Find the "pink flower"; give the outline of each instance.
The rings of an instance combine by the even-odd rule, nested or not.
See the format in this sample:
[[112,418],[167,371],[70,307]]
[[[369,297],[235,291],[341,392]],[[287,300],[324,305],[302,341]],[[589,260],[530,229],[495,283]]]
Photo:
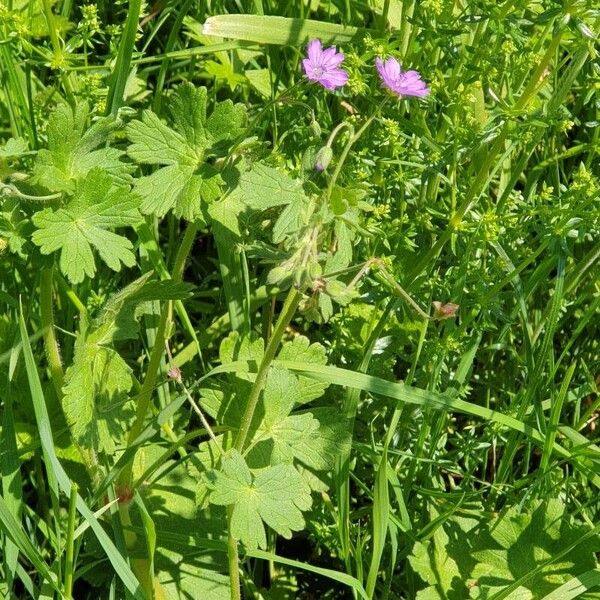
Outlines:
[[338,66],[344,61],[344,54],[337,52],[335,47],[331,47],[323,50],[320,39],[313,39],[308,43],[307,50],[307,57],[302,61],[305,74],[309,80],[318,83],[327,89],[332,90],[338,87],[345,85],[348,79],[348,74]]
[[383,84],[387,88],[398,96],[412,96],[423,97],[428,95],[430,91],[418,72],[414,70],[403,72],[398,61],[394,58],[389,58],[384,62],[379,58],[375,58],[375,64]]

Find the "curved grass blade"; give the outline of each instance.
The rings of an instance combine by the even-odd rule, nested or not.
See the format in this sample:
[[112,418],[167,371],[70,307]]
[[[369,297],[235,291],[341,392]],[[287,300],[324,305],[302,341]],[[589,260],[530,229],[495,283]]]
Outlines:
[[600,569],[593,569],[573,578],[546,596],[541,600],[571,600],[580,596],[587,591],[600,586]]
[[[534,441],[543,446],[545,442],[545,436],[532,426],[520,420],[492,409],[439,393],[410,386],[401,383],[391,382],[381,378],[331,366],[288,361],[280,361],[280,364],[293,371],[300,372],[305,375],[331,384],[361,389],[370,393],[381,395],[403,402],[420,406],[458,412],[479,417],[485,420],[495,422],[517,432],[524,434]],[[589,461],[573,460],[574,465],[586,475],[595,486],[600,487],[600,477],[591,467]],[[552,450],[564,458],[575,459],[574,455],[567,449],[555,442]],[[560,427],[559,431],[565,433],[563,429],[569,429],[573,433],[569,428]]]
[[369,598],[360,582],[350,575],[329,569],[318,567],[298,561],[285,558],[269,552],[258,550],[246,550],[245,555],[249,557],[258,558],[301,569],[315,573],[348,586],[362,598],[365,600],[369,600]]
[[[70,496],[72,483],[57,457],[55,451],[49,416],[47,410],[40,380],[28,336],[22,308],[21,306],[19,318],[22,348],[28,380],[46,468],[51,487],[55,483],[65,495]],[[138,581],[128,565],[81,496],[77,495],[77,509],[85,520],[89,522],[99,542],[120,579],[136,600],[146,600]]]

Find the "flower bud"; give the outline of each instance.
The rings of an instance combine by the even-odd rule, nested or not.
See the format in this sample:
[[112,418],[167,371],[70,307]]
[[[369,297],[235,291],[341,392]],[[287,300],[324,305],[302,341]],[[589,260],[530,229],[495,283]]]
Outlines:
[[324,146],[318,151],[315,159],[315,163],[314,167],[317,171],[322,172],[327,168],[331,161],[333,157],[333,153],[332,149],[328,146]]
[[459,309],[459,305],[453,303],[449,303],[443,304],[438,301],[433,301],[434,313],[434,318],[439,319],[446,319],[454,317]]
[[316,137],[320,136],[322,132],[321,128],[319,124],[316,120],[313,119],[310,124],[309,128],[312,134]]
[[168,370],[167,374],[170,379],[179,383],[181,383],[182,379],[182,375],[180,370],[177,366],[173,366]]

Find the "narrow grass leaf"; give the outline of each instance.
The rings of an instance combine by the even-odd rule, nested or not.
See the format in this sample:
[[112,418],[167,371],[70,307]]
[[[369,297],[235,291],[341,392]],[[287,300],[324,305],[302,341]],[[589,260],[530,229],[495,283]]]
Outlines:
[[217,37],[228,38],[262,44],[289,45],[301,45],[314,38],[319,38],[324,43],[345,43],[355,40],[365,34],[366,29],[307,19],[254,15],[219,15],[208,18],[203,27],[203,34]]
[[374,494],[372,512],[372,546],[371,561],[368,574],[366,591],[369,598],[373,598],[378,574],[387,536],[389,516],[391,508],[389,500],[388,475],[387,447],[384,447],[375,479]]
[[50,582],[56,591],[60,591],[56,578],[53,575],[37,549],[33,545],[29,539],[25,534],[20,524],[16,521],[3,497],[0,495],[0,527],[8,538],[18,547],[20,551],[35,568],[45,581]]
[[573,362],[570,366],[565,375],[560,388],[556,397],[551,404],[550,416],[540,465],[540,470],[544,473],[547,471],[552,453],[560,421],[560,417],[562,409],[577,363]]
[[113,74],[110,82],[106,105],[107,107],[107,114],[115,114],[121,106],[123,101],[123,96],[130,73],[131,62],[135,44],[142,3],[142,0],[131,0],[128,5],[128,14],[119,47],[116,64],[113,70]]
[[[310,365],[306,363],[286,361],[280,361],[282,365],[289,369],[329,383],[363,390],[371,393],[389,397],[399,401],[420,406],[459,412],[479,417],[487,421],[498,423],[512,430],[526,435],[539,445],[543,445],[545,438],[539,431],[530,425],[520,420],[492,409],[435,392],[385,380],[377,377],[326,365]],[[575,461],[575,465],[583,471],[596,486],[600,488],[600,477],[597,473],[590,470],[590,465]],[[572,458],[573,454],[556,442],[552,449],[559,455],[566,458]],[[577,433],[569,428],[565,428],[572,434]],[[564,428],[558,429],[562,432]]]
[[245,551],[245,556],[250,557],[257,558],[297,568],[307,571],[315,573],[332,580],[343,584],[349,587],[361,597],[365,600],[369,600],[369,597],[358,580],[348,574],[324,568],[314,566],[310,564],[282,557],[270,552],[255,549]]
[[[23,353],[38,429],[46,466],[47,475],[51,486],[56,486],[56,493],[58,497],[58,485],[65,495],[69,496],[71,491],[72,483],[56,456],[48,412],[46,407],[45,400],[35,361],[28,337],[23,312],[21,307],[19,321]],[[138,581],[125,560],[84,501],[82,497],[78,495],[77,500],[77,508],[82,516],[90,525],[113,567],[127,589],[136,600],[146,600]]]
[[575,577],[545,596],[540,600],[571,600],[580,596],[589,590],[600,587],[600,569],[593,569]]

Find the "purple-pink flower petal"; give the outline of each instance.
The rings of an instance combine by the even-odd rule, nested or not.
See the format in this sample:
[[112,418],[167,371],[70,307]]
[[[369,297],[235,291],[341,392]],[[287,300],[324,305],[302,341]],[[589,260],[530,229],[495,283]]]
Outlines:
[[322,52],[322,45],[320,39],[313,39],[308,43],[307,50],[308,59],[312,61],[317,61]]
[[414,70],[403,72],[399,63],[395,58],[391,57],[384,62],[379,58],[375,58],[375,64],[383,85],[398,96],[410,96],[423,97],[428,95],[430,91],[418,72]]
[[307,48],[307,57],[302,62],[304,71],[308,80],[318,83],[327,89],[333,90],[344,85],[348,79],[348,74],[338,66],[344,61],[344,53],[338,53],[335,47],[330,47],[324,50],[320,40],[314,39],[309,42]]

